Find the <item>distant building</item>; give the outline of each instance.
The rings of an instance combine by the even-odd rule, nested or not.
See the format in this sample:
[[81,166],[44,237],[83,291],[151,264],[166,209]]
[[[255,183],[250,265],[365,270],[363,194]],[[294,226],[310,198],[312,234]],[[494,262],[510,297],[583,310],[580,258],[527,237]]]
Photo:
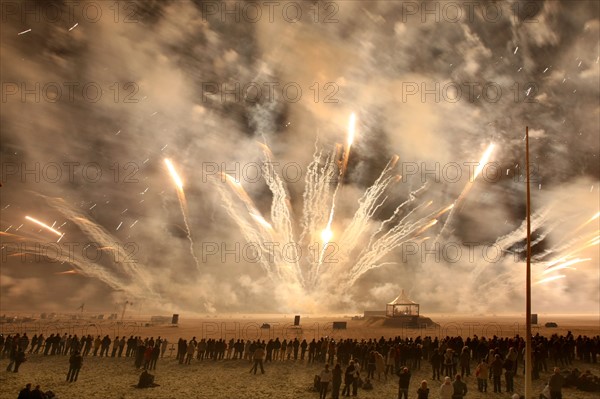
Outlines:
[[403,289],[401,294],[392,301],[386,305],[386,317],[417,317],[418,319],[420,305],[408,298]]

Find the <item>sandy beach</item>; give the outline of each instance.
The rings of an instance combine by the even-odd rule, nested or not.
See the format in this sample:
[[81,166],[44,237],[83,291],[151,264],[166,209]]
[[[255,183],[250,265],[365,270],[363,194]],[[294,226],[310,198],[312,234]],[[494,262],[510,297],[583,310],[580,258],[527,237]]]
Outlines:
[[[5,371],[8,359],[0,361],[0,398],[15,398],[22,387],[28,382],[54,391],[58,398],[228,398],[316,398],[319,394],[310,390],[314,376],[323,368],[321,363],[310,364],[293,360],[265,364],[266,374],[249,374],[251,363],[243,360],[203,361],[193,360],[191,365],[180,365],[175,359],[175,354],[168,350],[163,358],[159,360],[155,374],[158,387],[147,389],[134,388],[140,373],[133,365],[133,358],[102,358],[91,356],[86,357],[77,383],[65,383],[68,366],[68,356],[29,355],[18,374]],[[340,317],[301,317],[301,328],[293,328],[293,316],[258,315],[242,317],[226,316],[213,318],[189,319],[183,317],[177,327],[152,325],[141,320],[129,320],[120,325],[110,321],[94,322],[87,320],[64,320],[8,324],[3,325],[3,333],[26,331],[31,337],[34,328],[41,328],[45,335],[51,331],[81,334],[86,329],[86,333],[113,334],[113,329],[119,329],[120,335],[161,336],[174,343],[178,337],[251,339],[273,337],[287,338],[302,337],[309,339],[327,335],[337,338],[373,338],[398,336],[437,335],[436,331],[455,335],[459,328],[464,337],[468,334],[466,328],[471,328],[470,335],[485,332],[506,336],[513,336],[516,322],[519,333],[522,329],[517,316],[475,317],[431,317],[441,326],[424,330],[381,327],[379,323],[366,320],[351,320]],[[572,317],[554,316],[559,328],[539,327],[536,332],[548,336],[554,333],[562,334],[569,330],[576,334],[598,334],[597,318],[590,316]],[[397,397],[397,377],[392,377],[386,382],[382,377],[382,381],[375,380],[372,392],[359,389],[359,397],[373,399]],[[431,382],[430,365],[423,361],[421,370],[412,370],[411,395],[415,395],[420,380],[430,380],[431,398],[438,398],[439,381]],[[469,390],[468,397],[476,399],[493,398],[510,398],[508,394],[478,393],[475,377],[466,378]],[[585,399],[596,398],[594,394],[566,388],[564,398]],[[600,375],[600,366],[575,362],[574,367]],[[347,330],[333,330],[330,325],[334,320],[348,322]],[[522,393],[524,387],[521,370],[515,380],[516,393]],[[541,390],[550,373],[542,373],[541,379],[535,382],[535,388]],[[263,322],[271,323],[271,329],[260,329]]]

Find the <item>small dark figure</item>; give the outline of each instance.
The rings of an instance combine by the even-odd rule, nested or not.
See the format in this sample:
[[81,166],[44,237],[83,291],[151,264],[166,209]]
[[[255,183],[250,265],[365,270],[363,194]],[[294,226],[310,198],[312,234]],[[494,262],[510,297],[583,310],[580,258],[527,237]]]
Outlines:
[[398,374],[399,376],[399,384],[398,399],[408,399],[408,392],[411,375],[407,367],[402,368],[402,372]]
[[36,385],[35,389],[32,391],[31,392],[29,398],[32,399],[44,399],[46,398],[45,393],[42,392],[40,388],[40,385]]
[[263,374],[264,374],[263,361],[263,359],[265,352],[261,345],[254,351],[253,356],[254,366],[250,369],[250,373],[254,372],[255,375],[259,366],[260,366],[261,372]]
[[79,352],[80,351],[76,351],[69,359],[69,370],[67,376],[67,381],[72,382],[77,381],[78,375],[83,363],[83,358]]
[[417,391],[417,399],[428,399],[429,391],[430,391],[427,385],[427,381],[425,380],[424,379],[421,383],[421,385]]
[[566,379],[560,374],[560,370],[557,366],[554,369],[554,374],[550,378],[548,383],[550,390],[550,399],[562,399],[562,389],[564,385]]
[[27,384],[26,384],[25,388],[24,388],[19,392],[18,399],[28,399],[30,398],[31,390],[31,384],[29,383]]
[[156,386],[156,384],[154,384],[154,375],[149,374],[147,370],[145,369],[144,369],[140,376],[139,381],[137,387],[140,388],[146,388]]
[[463,382],[460,374],[455,375],[455,381],[452,383],[453,387],[453,393],[452,398],[455,399],[461,399],[466,395],[467,391],[467,385]]
[[24,352],[22,348],[21,349],[20,347],[15,356],[15,364],[14,373],[17,373],[21,364],[26,361],[26,357]]

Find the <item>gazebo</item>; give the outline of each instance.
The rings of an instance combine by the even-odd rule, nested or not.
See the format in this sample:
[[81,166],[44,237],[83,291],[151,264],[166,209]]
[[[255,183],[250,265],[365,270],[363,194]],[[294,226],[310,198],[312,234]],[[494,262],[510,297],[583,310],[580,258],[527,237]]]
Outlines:
[[403,289],[401,294],[397,297],[391,302],[387,304],[386,309],[386,317],[414,317],[418,318],[419,314],[419,309],[420,305],[408,298]]

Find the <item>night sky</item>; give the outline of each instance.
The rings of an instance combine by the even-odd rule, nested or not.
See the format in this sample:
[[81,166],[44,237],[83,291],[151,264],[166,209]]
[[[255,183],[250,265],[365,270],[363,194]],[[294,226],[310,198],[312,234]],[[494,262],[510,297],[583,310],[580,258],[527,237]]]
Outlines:
[[[485,1],[465,2],[333,1],[260,2],[170,1],[109,2],[2,1],[1,48],[2,101],[0,119],[2,265],[0,271],[1,310],[74,312],[83,302],[89,310],[112,311],[132,300],[140,312],[351,312],[380,308],[405,289],[424,311],[524,312],[524,261],[518,255],[525,243],[525,126],[529,126],[532,173],[532,209],[534,224],[534,281],[560,275],[565,277],[534,285],[533,312],[598,312],[599,289],[598,218],[600,177],[599,74],[600,3],[593,1]],[[349,223],[361,197],[394,155],[400,156],[394,173],[403,176],[386,190],[387,200],[372,218],[370,232],[426,181],[410,207],[432,201],[436,209],[455,202],[469,181],[469,163],[478,161],[492,142],[490,165],[456,206],[437,251],[459,246],[463,256],[453,262],[429,252],[449,213],[441,216],[416,255],[395,249],[380,266],[364,274],[350,290],[326,292],[302,291],[270,279],[257,263],[204,253],[210,242],[229,249],[247,242],[225,210],[216,185],[223,184],[219,171],[236,176],[261,213],[269,220],[272,195],[263,179],[253,179],[263,154],[259,142],[268,145],[288,190],[296,233],[299,229],[306,169],[316,149],[334,153],[336,143],[345,143],[349,114],[357,116],[356,133],[332,226],[334,234]],[[184,181],[189,226],[202,268],[196,269],[175,187],[165,167],[164,158],[170,158]],[[27,215],[39,219],[65,234],[56,245],[57,235],[25,219]],[[546,267],[578,259],[571,267],[543,274]],[[56,250],[76,262],[57,260]],[[136,260],[132,263],[114,262],[115,256]],[[298,296],[315,297],[314,301],[300,301]],[[97,247],[120,247],[119,253]],[[464,249],[474,247],[474,260]],[[491,248],[489,256],[482,256],[482,248]]]

